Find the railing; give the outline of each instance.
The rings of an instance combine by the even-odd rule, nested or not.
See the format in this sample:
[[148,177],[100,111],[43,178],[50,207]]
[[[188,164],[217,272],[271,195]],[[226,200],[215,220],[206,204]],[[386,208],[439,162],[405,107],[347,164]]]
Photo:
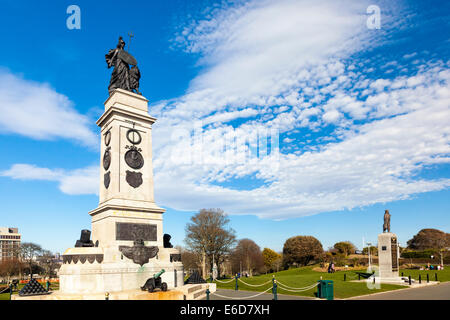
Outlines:
[[267,289],[254,295],[247,296],[241,297],[243,296],[238,297],[224,296],[215,292],[211,293],[208,287],[206,293],[206,299],[210,301],[210,294],[224,299],[239,300],[252,299],[267,293],[271,290],[273,295],[273,300],[277,300],[277,294],[278,290],[283,290],[289,292],[297,293],[307,291],[317,287],[319,283],[314,284],[304,287],[295,287],[289,286],[280,282],[275,279],[274,275],[272,279],[260,284],[252,284],[248,283],[241,279],[236,275],[235,278],[231,279],[227,281],[219,280],[214,280],[218,282],[226,284],[235,281],[235,291],[238,291],[238,282],[240,282],[247,286],[252,287],[262,287],[272,283]]

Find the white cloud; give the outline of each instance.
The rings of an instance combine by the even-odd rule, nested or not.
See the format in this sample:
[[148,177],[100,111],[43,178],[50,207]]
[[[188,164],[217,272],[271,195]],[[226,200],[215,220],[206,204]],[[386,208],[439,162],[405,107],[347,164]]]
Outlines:
[[78,113],[73,107],[73,103],[65,96],[58,93],[48,85],[27,80],[4,70],[0,70],[0,132],[18,134],[35,139],[40,139],[48,140],[58,138],[74,140],[84,145],[91,147],[97,147],[98,143],[98,139],[95,133],[90,129],[91,121],[85,116]]
[[72,195],[98,194],[99,188],[99,166],[91,166],[86,168],[69,171],[61,169],[53,169],[43,168],[28,164],[15,164],[8,170],[0,172],[0,176],[11,177],[9,178],[20,180],[31,180],[54,181],[59,183],[59,189],[64,193]]
[[[193,211],[203,207],[221,207],[231,214],[253,214],[266,218],[290,218],[410,198],[419,193],[445,189],[450,186],[450,179],[427,180],[419,176],[422,169],[449,162],[450,72],[445,62],[418,65],[416,73],[384,79],[373,79],[364,70],[372,70],[373,64],[352,60],[351,55],[377,43],[365,26],[367,2],[303,1],[280,0],[276,1],[255,1],[236,8],[231,7],[214,11],[207,20],[195,22],[179,34],[177,39],[188,51],[200,54],[204,71],[194,79],[185,95],[153,105],[150,112],[159,119],[153,130],[153,162],[155,170],[155,197],[158,204],[176,209]],[[269,128],[277,129],[282,133],[297,134],[284,139],[290,153],[279,154],[279,159],[270,157],[244,159],[224,151],[224,136],[246,139],[248,143],[241,148],[248,153],[256,148],[256,135]],[[98,174],[88,169],[70,173],[50,170],[63,191],[69,192],[69,185],[81,190],[88,185],[84,179],[98,183]],[[221,186],[223,182],[251,178],[259,179],[261,186],[244,190]],[[190,136],[175,140],[173,133],[192,132],[197,123],[203,123],[201,144],[190,145]],[[392,24],[383,16],[383,28],[375,34],[389,33],[389,27],[398,25],[398,20]],[[391,61],[385,65],[401,69],[401,62]],[[10,173],[10,177],[21,177],[19,173]],[[41,172],[35,169],[35,180]],[[71,176],[78,183],[70,183]],[[307,129],[309,134],[299,134]],[[329,128],[336,128],[330,135]]]
[[[233,214],[252,214],[269,218],[288,218],[408,198],[417,193],[440,190],[449,186],[449,179],[425,180],[414,175],[426,166],[448,162],[448,137],[446,121],[449,115],[447,67],[442,63],[436,68],[424,64],[417,75],[398,77],[394,79],[370,79],[348,59],[351,55],[377,43],[370,33],[365,33],[365,2],[300,1],[251,1],[244,6],[215,11],[207,20],[195,22],[180,33],[177,41],[185,46],[187,51],[201,54],[205,71],[193,80],[186,95],[154,106],[151,111],[159,120],[154,129],[155,189],[157,202],[181,210],[196,210],[202,207],[221,207]],[[337,142],[329,136],[322,136],[320,145],[311,145],[311,139],[304,139],[307,145],[292,153],[281,155],[278,170],[274,170],[269,158],[252,161],[227,163],[221,150],[223,137],[231,132],[241,137],[250,137],[262,127],[278,128],[282,133],[304,127],[319,133],[329,122],[335,125]],[[204,159],[199,148],[171,140],[170,133],[177,129],[192,130],[186,119],[210,123],[211,118],[216,121],[213,128],[204,128],[203,145]],[[220,186],[220,182],[254,176],[263,181],[263,186],[249,190],[240,190]],[[258,111],[259,119],[243,120],[236,128],[226,125],[228,114],[238,115],[238,110],[247,110],[249,106]],[[168,160],[174,149],[189,160],[185,165],[175,164]],[[398,26],[400,19],[391,25],[388,18],[383,22],[384,32],[390,32],[389,26]],[[399,67],[399,61],[390,61],[384,65]],[[354,125],[353,120],[364,120],[369,123]]]

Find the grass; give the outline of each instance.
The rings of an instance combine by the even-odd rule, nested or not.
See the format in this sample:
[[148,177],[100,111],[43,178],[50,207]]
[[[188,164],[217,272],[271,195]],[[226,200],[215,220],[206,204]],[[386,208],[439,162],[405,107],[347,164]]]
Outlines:
[[[382,284],[379,289],[370,289],[365,282],[351,282],[351,280],[358,280],[357,275],[352,271],[341,271],[331,274],[324,272],[313,271],[311,267],[303,267],[279,272],[277,273],[257,276],[246,278],[240,278],[245,282],[255,285],[264,283],[272,279],[273,274],[277,280],[286,286],[297,288],[306,287],[315,283],[322,277],[323,280],[333,280],[334,288],[334,297],[340,299],[369,294],[394,290],[405,288],[405,286]],[[405,276],[411,275],[412,279],[418,279],[420,273],[422,276],[422,281],[426,281],[426,272],[430,272],[430,281],[434,281],[434,273],[437,272],[439,281],[450,281],[450,268],[446,268],[445,270],[435,271],[404,270],[400,270],[400,274],[403,271]],[[281,294],[315,297],[314,292],[317,292],[317,287],[303,292],[290,292],[283,289],[278,286],[278,293]],[[239,281],[239,290],[261,292],[271,287],[271,282],[261,287],[254,287],[248,286]],[[217,283],[217,287],[223,289],[235,289],[235,281],[225,284],[221,283]],[[344,272],[347,276],[347,281],[344,281]],[[365,268],[359,271],[366,272]]]
[[403,276],[407,277],[410,275],[412,279],[418,280],[419,279],[419,275],[421,275],[422,282],[426,282],[426,277],[428,272],[430,281],[435,281],[435,274],[437,274],[438,280],[438,281],[442,282],[446,282],[450,281],[450,266],[446,266],[444,270],[411,270],[407,270],[401,269],[399,273],[400,276],[402,271],[403,272]]

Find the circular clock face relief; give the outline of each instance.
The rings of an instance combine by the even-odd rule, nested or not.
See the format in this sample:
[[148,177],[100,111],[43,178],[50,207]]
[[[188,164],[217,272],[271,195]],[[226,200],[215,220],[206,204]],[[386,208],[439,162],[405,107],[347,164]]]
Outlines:
[[108,146],[109,146],[109,145],[111,141],[111,131],[108,131],[105,135],[105,145]]
[[111,162],[111,155],[109,151],[110,150],[106,150],[103,157],[103,166],[105,170],[108,170],[110,166]]
[[143,167],[144,163],[144,159],[141,153],[133,148],[125,153],[125,161],[131,168],[136,169],[140,169]]
[[135,145],[141,144],[142,138],[140,134],[137,130],[133,129],[129,129],[126,135],[126,136],[129,142]]

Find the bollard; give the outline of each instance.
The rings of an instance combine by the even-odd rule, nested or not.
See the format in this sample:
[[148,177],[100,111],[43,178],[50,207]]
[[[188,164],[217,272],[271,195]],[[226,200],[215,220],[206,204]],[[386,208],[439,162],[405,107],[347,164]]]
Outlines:
[[235,291],[238,291],[238,277],[236,273],[235,280]]
[[429,283],[429,274],[427,272],[427,283]]
[[404,275],[403,271],[401,274],[401,277],[405,276]]
[[346,274],[344,272],[344,281],[346,281]]
[[275,280],[275,275],[273,275],[272,281],[273,285]]
[[9,293],[10,293],[9,300],[13,299],[12,298],[13,291],[13,287],[11,283],[9,290],[10,288]]
[[360,278],[361,276],[358,272],[358,279],[360,282]]
[[207,286],[206,295],[206,300],[210,300],[210,293],[209,286]]
[[435,275],[435,281],[438,281],[438,277],[436,272]]
[[275,279],[273,282],[272,294],[273,292],[273,300],[277,300],[277,284]]
[[105,294],[105,300],[109,300],[109,294],[107,291]]
[[411,276],[409,274],[408,278],[409,284],[410,286],[412,284],[411,280]]
[[419,273],[419,284],[421,284],[421,275]]
[[375,284],[375,275],[373,278],[373,284]]

